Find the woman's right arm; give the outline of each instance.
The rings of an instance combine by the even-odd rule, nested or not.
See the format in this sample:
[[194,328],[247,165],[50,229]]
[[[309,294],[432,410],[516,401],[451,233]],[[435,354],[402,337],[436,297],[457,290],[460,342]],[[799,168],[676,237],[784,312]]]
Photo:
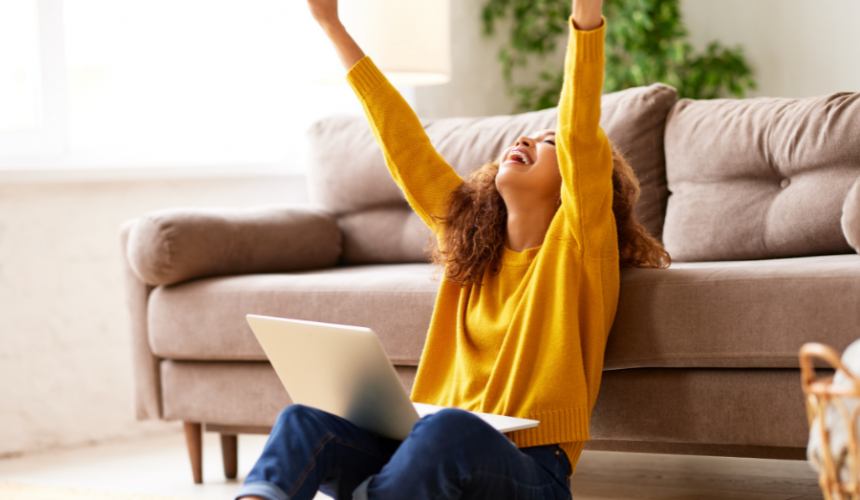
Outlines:
[[313,18],[318,23],[332,43],[344,67],[348,71],[360,60],[365,56],[363,51],[348,33],[340,21],[338,13],[338,0],[307,0]]
[[344,67],[348,71],[347,79],[361,102],[375,137],[382,150],[388,167],[394,179],[404,192],[411,206],[431,229],[437,230],[433,216],[446,216],[449,195],[462,184],[463,180],[433,147],[420,121],[408,104],[355,42],[340,21],[337,9],[337,0],[307,0],[311,13],[331,41]]

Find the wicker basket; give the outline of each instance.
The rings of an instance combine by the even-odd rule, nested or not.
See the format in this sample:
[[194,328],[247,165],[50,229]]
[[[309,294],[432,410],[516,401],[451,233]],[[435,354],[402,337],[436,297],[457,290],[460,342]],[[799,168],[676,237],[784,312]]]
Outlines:
[[[860,454],[858,444],[857,425],[860,403],[850,413],[845,404],[845,399],[855,398],[860,402],[860,378],[846,369],[841,362],[839,354],[831,347],[816,343],[806,343],[799,351],[803,390],[806,397],[806,408],[811,432],[820,433],[821,443],[821,469],[819,477],[819,483],[826,500],[860,500]],[[837,409],[838,413],[846,424],[848,453],[847,459],[850,472],[850,479],[846,481],[840,479],[840,472],[830,446],[830,433],[825,424],[827,409],[832,406]],[[814,365],[815,359],[820,359],[835,369],[842,370],[853,383],[853,387],[838,387],[833,385],[833,376],[817,378]]]

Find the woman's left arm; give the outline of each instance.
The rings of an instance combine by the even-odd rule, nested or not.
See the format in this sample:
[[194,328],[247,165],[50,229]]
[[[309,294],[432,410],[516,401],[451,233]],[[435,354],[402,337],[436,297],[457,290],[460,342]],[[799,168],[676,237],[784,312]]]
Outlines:
[[605,61],[604,56],[605,21],[601,16],[602,0],[575,0],[571,20],[571,33],[565,64],[565,77],[559,104],[557,143],[559,162],[563,182],[562,191],[562,208],[570,228],[582,251],[586,249],[589,243],[601,246],[598,242],[612,235],[606,234],[612,226],[612,175],[613,163],[611,146],[604,132],[599,126]]

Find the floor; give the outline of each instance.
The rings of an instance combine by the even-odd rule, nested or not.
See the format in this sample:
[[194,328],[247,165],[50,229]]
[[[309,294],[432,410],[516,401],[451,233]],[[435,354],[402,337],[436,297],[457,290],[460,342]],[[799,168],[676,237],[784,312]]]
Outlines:
[[[99,445],[37,453],[0,460],[0,481],[43,485],[60,486],[131,493],[136,493],[192,499],[231,500],[242,482],[226,480],[223,474],[218,433],[204,433],[203,458],[203,485],[194,485],[183,434],[171,433],[127,441],[111,442]],[[239,439],[239,478],[245,477],[265,444],[266,435],[241,435]]]
[[[573,481],[575,500],[729,500],[814,500],[823,499],[814,473],[805,462],[600,452],[584,452]],[[176,433],[85,447],[37,453],[0,460],[0,481],[145,494],[193,499],[231,500],[241,482],[225,480],[221,468],[218,434],[204,434],[204,485],[193,485],[182,433]],[[239,474],[241,479],[249,470],[265,443],[265,436],[243,435],[239,437]],[[324,495],[318,495],[316,500],[328,500]]]

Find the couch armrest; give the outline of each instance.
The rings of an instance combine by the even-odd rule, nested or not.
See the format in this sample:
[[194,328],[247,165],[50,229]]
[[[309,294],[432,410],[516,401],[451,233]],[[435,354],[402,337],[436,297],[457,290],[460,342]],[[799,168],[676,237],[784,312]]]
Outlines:
[[341,234],[335,217],[322,209],[307,207],[268,206],[245,209],[223,209],[178,208],[152,212],[133,221],[128,238],[127,259],[134,273],[147,285],[169,285],[193,279],[221,275],[294,271],[334,266],[342,250]]
[[860,254],[860,177],[857,178],[849,191],[844,202],[841,220],[841,224],[844,236],[850,245]]
[[[149,341],[147,311],[148,299],[153,287],[145,284],[140,279],[132,270],[127,259],[122,257],[123,274],[126,291],[125,295],[129,313],[132,354],[132,362],[134,373],[135,405],[137,419],[141,420],[152,419],[159,419],[162,413],[161,406],[161,386],[159,365],[160,360],[153,355]],[[120,231],[120,243],[123,256],[127,255],[128,241],[129,234],[136,221],[132,220],[123,224]]]

